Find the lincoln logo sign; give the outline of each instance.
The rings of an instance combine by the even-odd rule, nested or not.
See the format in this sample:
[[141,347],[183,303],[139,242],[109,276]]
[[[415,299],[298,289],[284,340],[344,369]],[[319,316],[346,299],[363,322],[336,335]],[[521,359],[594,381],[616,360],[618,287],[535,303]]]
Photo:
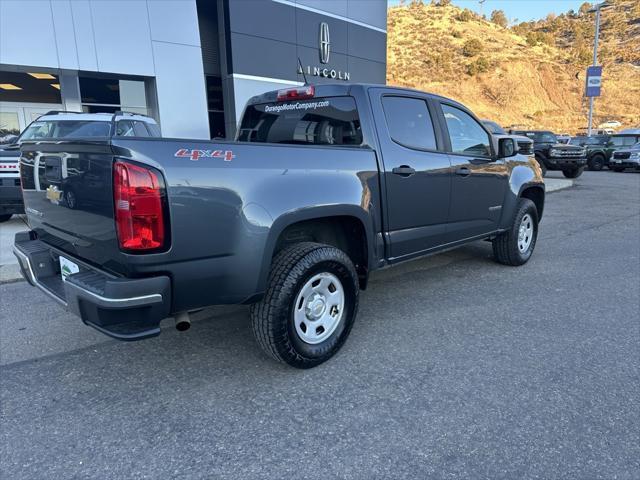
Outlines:
[[[308,65],[304,67],[300,65],[297,70],[298,74],[302,74],[346,81],[350,81],[350,73],[348,72],[328,67],[329,66],[314,66]],[[319,28],[319,53],[320,63],[324,65],[328,64],[330,58],[331,48],[330,36],[328,23],[324,22],[321,22]]]
[[330,52],[330,43],[329,26],[325,21],[320,24],[320,35],[319,39],[320,51],[320,61],[322,64],[326,64],[329,62]]

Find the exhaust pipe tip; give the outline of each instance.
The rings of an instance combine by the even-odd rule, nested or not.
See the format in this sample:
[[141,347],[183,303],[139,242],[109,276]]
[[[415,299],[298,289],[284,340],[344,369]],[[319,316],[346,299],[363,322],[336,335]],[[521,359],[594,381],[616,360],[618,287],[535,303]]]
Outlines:
[[175,319],[175,326],[177,331],[183,332],[189,330],[191,323],[189,313],[184,312],[186,313],[181,313],[176,316]]

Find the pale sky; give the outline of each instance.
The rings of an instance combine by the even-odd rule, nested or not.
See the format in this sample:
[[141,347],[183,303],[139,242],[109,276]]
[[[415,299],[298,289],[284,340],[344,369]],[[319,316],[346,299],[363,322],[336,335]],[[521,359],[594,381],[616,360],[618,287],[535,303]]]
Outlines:
[[[571,9],[577,11],[584,0],[580,1],[572,0],[485,0],[484,4],[481,6],[478,0],[453,0],[452,3],[458,7],[470,9],[479,13],[484,13],[488,17],[493,10],[503,10],[511,23],[516,19],[520,21],[527,21],[546,17],[549,13],[553,13],[557,14],[564,13]],[[399,0],[388,0],[388,5],[395,5],[399,4]],[[426,4],[431,0],[424,0]],[[410,0],[405,0],[408,4]]]

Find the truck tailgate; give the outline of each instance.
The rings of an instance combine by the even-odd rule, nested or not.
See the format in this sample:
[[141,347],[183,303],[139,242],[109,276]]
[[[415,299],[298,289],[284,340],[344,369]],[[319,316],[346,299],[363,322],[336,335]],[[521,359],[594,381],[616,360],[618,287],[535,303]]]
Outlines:
[[37,234],[39,239],[64,251],[98,265],[106,264],[119,253],[114,220],[114,209],[112,187],[112,172],[113,154],[108,141],[80,141],[72,142],[52,142],[26,143],[21,146],[21,178],[26,212],[30,226]]

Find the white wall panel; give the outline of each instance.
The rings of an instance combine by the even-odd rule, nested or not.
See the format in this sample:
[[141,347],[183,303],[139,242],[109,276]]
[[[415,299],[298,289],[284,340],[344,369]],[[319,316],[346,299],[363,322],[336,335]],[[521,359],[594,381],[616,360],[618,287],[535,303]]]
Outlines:
[[91,0],[91,8],[99,72],[124,72],[134,75],[143,75],[154,76],[154,69],[147,6],[146,0]]
[[152,40],[191,45],[196,46],[200,46],[200,42],[196,4],[194,0],[147,0],[148,6]]
[[51,4],[58,57],[60,68],[74,70],[78,69],[78,60],[71,4],[69,0],[54,0]]
[[204,139],[209,139],[208,117],[207,104],[201,49],[197,47],[159,42],[153,42],[153,48],[156,71],[156,83],[162,136]]
[[73,0],[71,3],[73,21],[75,33],[78,63],[80,70],[94,71],[98,70],[97,58],[95,45],[91,11],[91,8],[88,0]]
[[322,11],[346,17],[348,13],[347,4],[344,0],[295,0],[296,3],[305,6],[310,7]]
[[[58,68],[58,59],[52,18],[51,7],[49,0],[32,0],[28,2],[17,0],[0,0],[0,63],[20,65],[28,65]],[[24,8],[27,3],[29,8]]]

